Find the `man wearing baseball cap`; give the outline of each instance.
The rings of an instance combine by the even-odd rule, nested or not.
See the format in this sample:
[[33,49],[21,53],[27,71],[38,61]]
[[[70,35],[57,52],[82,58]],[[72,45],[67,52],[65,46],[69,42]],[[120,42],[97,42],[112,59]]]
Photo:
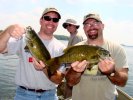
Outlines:
[[94,13],[90,13],[86,15],[85,14],[83,21],[83,25],[84,23],[87,19],[94,19],[100,22],[102,22],[100,17],[99,14]]
[[[17,87],[16,92],[16,96],[15,94],[14,100],[58,100],[56,91],[57,85],[58,84],[51,79],[55,79],[56,81],[55,77],[51,76],[50,78],[46,77],[48,76],[46,72],[47,71],[45,65],[42,61],[36,61],[29,52],[25,52],[24,47],[26,46],[25,41],[24,39],[17,39],[23,37],[25,32],[25,28],[18,25],[11,25],[8,27],[1,33],[0,38],[1,38],[0,41],[1,42],[0,47],[0,53],[7,53],[7,55],[11,55],[15,54],[18,55],[19,59],[19,63],[17,67],[16,76],[15,78]],[[49,7],[51,8],[46,8],[39,19],[40,25],[41,26],[39,31],[38,34],[38,35],[50,53],[51,57],[55,57],[59,56],[63,54],[63,50],[65,49],[65,45],[63,44],[53,36],[53,34],[56,30],[58,26],[59,21],[61,17],[61,16],[57,9],[55,8],[53,8]],[[12,39],[12,41],[9,41],[11,37],[16,39]],[[58,80],[60,78],[59,76]],[[8,43],[8,47],[7,45]],[[44,70],[44,74],[43,72]]]
[[57,9],[53,7],[49,7],[51,8],[47,8],[43,11],[42,16],[50,12],[55,12],[57,14],[59,19],[61,19],[61,16]]
[[78,27],[79,29],[80,25],[78,25],[76,21],[73,19],[68,19],[62,24],[63,28],[67,29],[67,30],[70,34],[69,41],[68,42],[68,46],[70,46],[74,45],[79,42],[83,41],[83,37],[78,33]]
[[[87,40],[84,41],[77,44],[78,45],[97,45],[102,47],[110,52],[111,56],[111,57],[106,58],[102,58],[100,59],[98,64],[94,65],[91,69],[84,69],[85,70],[82,76],[74,74],[77,79],[77,85],[73,84],[72,99],[73,100],[116,100],[118,92],[117,94],[117,91],[116,86],[124,87],[125,86],[128,79],[128,64],[126,55],[125,51],[121,45],[119,44],[117,44],[108,40],[103,37],[103,33],[104,25],[99,15],[99,14],[94,13],[90,13],[86,15],[85,14],[83,21],[83,28],[85,33],[87,37]],[[74,70],[78,72],[78,70],[83,70],[83,68],[85,67],[80,67],[81,63],[84,64],[82,61],[80,64],[79,62],[79,66],[75,66],[75,68],[73,67]],[[70,78],[71,79],[76,79],[73,77],[71,77],[71,72],[70,74],[66,74],[69,75],[69,76],[65,76],[69,79],[70,76]],[[99,54],[99,56],[101,55],[103,54]],[[95,59],[95,56],[94,58],[91,59]],[[69,84],[69,81],[68,82],[67,80],[68,84]],[[88,64],[89,66],[89,61]]]
[[[57,28],[59,23],[59,21],[61,18],[61,16],[59,12],[56,8],[50,7],[51,8],[47,8],[44,10],[40,19],[40,23],[41,27],[40,28],[39,35],[42,40],[50,53],[50,54],[52,58],[54,57],[61,56],[59,55],[63,54],[63,50],[67,47],[53,36],[53,35]],[[34,69],[41,70],[45,73],[43,73],[41,74],[43,74],[42,78],[43,82],[38,82],[43,86],[42,88],[49,91],[44,92],[44,94],[42,94],[42,99],[40,100],[58,100],[57,94],[56,90],[58,82],[60,82],[57,80],[62,80],[62,77],[57,75],[57,74],[50,77],[50,79],[51,81],[48,80],[46,76],[44,77],[45,74],[47,75],[47,71],[44,69],[46,69],[45,64],[39,63],[35,60],[34,66],[36,68]]]

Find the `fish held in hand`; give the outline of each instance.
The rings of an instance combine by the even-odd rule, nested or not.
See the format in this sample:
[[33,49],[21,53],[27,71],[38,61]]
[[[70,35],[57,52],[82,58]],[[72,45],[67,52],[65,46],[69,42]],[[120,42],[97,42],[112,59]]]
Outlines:
[[[72,86],[77,84],[77,82],[75,78],[77,78],[74,76],[80,76],[84,73],[83,72],[79,73],[73,70],[72,68],[68,67],[72,63],[76,61],[81,61],[85,60],[89,61],[89,65],[86,67],[89,69],[91,69],[92,66],[98,64],[98,63],[100,60],[101,59],[105,59],[106,57],[110,57],[110,52],[98,46],[90,45],[76,45],[78,46],[73,46],[65,49],[64,52],[65,53],[61,56],[50,59],[47,63],[49,66],[50,67],[54,66],[55,69],[53,70],[51,70],[51,74],[54,73],[54,70],[61,69],[62,68],[58,68],[59,66],[60,65],[61,65],[66,68],[70,68],[69,69],[67,73],[67,77],[64,78],[68,79],[64,82],[61,82],[57,88],[57,92],[59,99],[59,100],[63,100],[71,98],[71,95],[72,89],[68,88],[71,87],[72,87]],[[59,84],[59,80],[57,80],[56,78],[51,81],[56,82],[58,81]],[[63,71],[64,73],[64,70]]]
[[[88,45],[78,45],[69,47],[64,50],[64,54],[60,56],[53,58],[51,58],[50,54],[46,47],[45,46],[42,42],[41,40],[33,29],[30,26],[26,28],[26,34],[25,39],[27,47],[29,51],[32,55],[32,56],[36,58],[37,61],[43,61],[46,65],[47,70],[48,74],[48,78],[54,82],[55,83],[59,84],[62,80],[64,76],[60,71],[61,67],[60,69],[61,64],[64,68],[68,69],[70,68],[67,68],[70,64],[76,61],[81,61],[85,60],[89,61],[88,69],[91,69],[91,66],[97,64],[99,61],[99,59],[104,59],[106,57],[110,56],[110,52],[98,46]],[[66,71],[63,68],[64,72]],[[26,47],[25,49],[27,50]],[[50,77],[53,76],[52,78]]]
[[87,60],[89,63],[88,67],[86,68],[91,69],[92,66],[98,64],[98,61],[99,63],[100,59],[103,59],[110,56],[110,55],[109,51],[108,51],[103,48],[99,46],[89,45],[76,45],[74,46],[69,47],[64,50],[64,54],[60,56],[53,58],[47,61],[46,62],[47,65],[50,70],[50,74],[52,74],[57,70],[58,70],[60,65],[63,64],[68,64],[66,63],[70,64],[76,61],[80,61]]
[[26,53],[28,51],[31,53],[33,57],[35,57],[37,61],[41,61],[40,60],[44,62],[50,59],[51,59],[51,58],[50,54],[45,46],[42,42],[41,40],[33,29],[29,26],[30,27],[26,27],[26,33],[25,37],[26,45],[25,49]]
[[[32,53],[31,54],[38,62],[41,61],[45,64],[47,65],[47,61],[50,59],[51,59],[50,53],[49,52],[41,40],[33,29],[29,26],[30,27],[26,27],[26,32],[25,37],[26,47],[23,49],[25,49],[25,53],[26,52]],[[55,68],[53,67],[56,65],[54,65],[50,67],[48,66],[44,66],[47,68],[43,69],[45,74],[46,74],[51,81],[51,76],[53,80],[53,78],[57,81],[52,81],[57,84],[63,79],[61,78],[65,76],[60,73],[56,73],[47,75],[49,73],[52,73],[53,71],[56,72]]]

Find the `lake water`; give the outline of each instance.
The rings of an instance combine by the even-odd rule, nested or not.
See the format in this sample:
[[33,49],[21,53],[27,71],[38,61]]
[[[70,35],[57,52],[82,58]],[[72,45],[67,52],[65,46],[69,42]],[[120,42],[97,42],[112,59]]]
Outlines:
[[[18,62],[17,56],[13,55],[14,56],[9,56],[5,57],[2,55],[0,55],[0,100],[13,100],[13,97],[15,93],[15,89],[14,76],[15,76],[16,66]],[[132,50],[133,52],[133,47],[124,47],[127,53],[127,56],[129,64],[129,78],[127,84],[124,88],[120,88],[123,90],[128,94],[133,97],[133,55]]]

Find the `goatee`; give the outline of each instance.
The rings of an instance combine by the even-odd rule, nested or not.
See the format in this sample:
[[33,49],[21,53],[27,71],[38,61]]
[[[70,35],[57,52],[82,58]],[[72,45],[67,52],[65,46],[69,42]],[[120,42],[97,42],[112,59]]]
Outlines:
[[88,33],[88,38],[92,40],[93,40],[98,38],[98,34],[90,35]]

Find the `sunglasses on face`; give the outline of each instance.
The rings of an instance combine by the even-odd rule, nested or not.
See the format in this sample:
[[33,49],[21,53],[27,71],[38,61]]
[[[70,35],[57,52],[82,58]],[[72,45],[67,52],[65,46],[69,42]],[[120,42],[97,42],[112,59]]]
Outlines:
[[52,18],[49,16],[43,16],[43,19],[47,21],[51,21],[51,20],[55,23],[59,22],[59,18]]
[[71,27],[72,25],[71,24],[67,24],[66,27]]

